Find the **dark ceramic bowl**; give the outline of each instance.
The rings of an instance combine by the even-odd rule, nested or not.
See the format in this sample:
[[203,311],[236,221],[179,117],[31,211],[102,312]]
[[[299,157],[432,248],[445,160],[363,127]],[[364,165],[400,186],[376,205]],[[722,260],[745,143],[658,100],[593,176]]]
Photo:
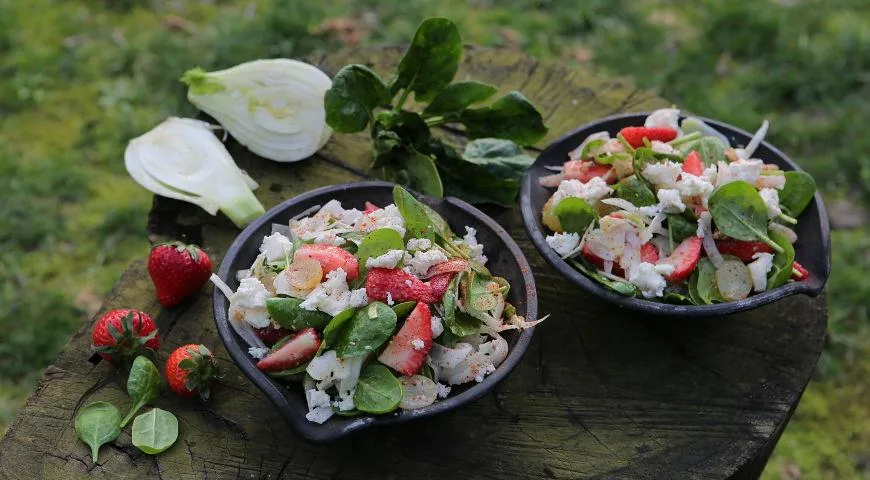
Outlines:
[[[762,306],[798,293],[814,296],[821,292],[830,273],[831,248],[828,216],[819,193],[801,214],[795,230],[799,239],[795,246],[796,260],[811,272],[810,280],[790,283],[775,289],[752,295],[743,300],[710,305],[677,305],[624,296],[609,289],[574,268],[566,262],[546,243],[545,238],[550,232],[542,223],[541,214],[544,205],[556,189],[541,187],[537,179],[554,172],[547,170],[546,166],[561,166],[568,158],[568,153],[579,145],[588,135],[600,131],[608,131],[612,137],[621,129],[628,126],[642,126],[648,113],[632,113],[603,118],[585,125],[556,140],[541,153],[534,164],[524,175],[521,188],[521,211],[526,230],[535,246],[544,258],[563,276],[583,289],[618,306],[650,314],[686,317],[700,317],[729,314]],[[801,170],[798,166],[782,152],[766,142],[762,142],[753,156],[777,165],[784,170]],[[704,121],[729,138],[732,145],[747,145],[753,134],[721,122],[704,118]]]
[[[248,348],[228,323],[227,314],[229,302],[219,289],[215,289],[213,301],[215,319],[218,332],[231,357],[244,374],[268,396],[293,430],[306,440],[318,443],[331,441],[365,427],[396,424],[430,416],[456,408],[479,398],[489,391],[513,369],[526,351],[533,334],[533,329],[508,332],[505,336],[510,348],[505,361],[482,382],[454,387],[449,397],[424,408],[375,416],[342,417],[336,415],[323,424],[311,423],[304,417],[308,410],[302,387],[300,383],[282,383],[257,369],[254,361],[247,353]],[[392,183],[374,181],[353,183],[320,188],[285,201],[270,210],[242,231],[229,248],[218,271],[218,276],[232,288],[237,288],[236,272],[249,267],[256,257],[264,236],[270,234],[273,223],[287,224],[293,216],[313,214],[312,208],[333,199],[340,200],[345,208],[361,208],[366,200],[382,206],[392,203]],[[537,298],[534,281],[529,264],[517,245],[505,230],[485,214],[463,201],[453,198],[435,199],[417,195],[419,199],[436,210],[447,220],[454,232],[464,232],[465,225],[477,229],[477,238],[485,247],[485,253],[489,259],[488,266],[493,273],[508,279],[511,285],[509,302],[516,306],[518,314],[530,319],[537,318]]]

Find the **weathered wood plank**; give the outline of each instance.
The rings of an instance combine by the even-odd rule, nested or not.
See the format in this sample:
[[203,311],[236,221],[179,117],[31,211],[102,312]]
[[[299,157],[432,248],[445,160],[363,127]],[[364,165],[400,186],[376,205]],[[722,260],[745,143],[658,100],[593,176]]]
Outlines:
[[[516,209],[492,211],[518,240],[536,272],[542,311],[553,315],[539,330],[523,362],[494,392],[466,408],[409,425],[364,432],[327,446],[311,446],[295,438],[268,402],[231,363],[216,334],[211,312],[210,287],[182,306],[169,311],[159,308],[142,259],[129,266],[102,308],[138,307],[156,316],[163,339],[162,353],[189,341],[212,345],[227,375],[222,386],[206,404],[163,395],[157,403],[180,418],[180,438],[176,445],[157,457],[143,454],[131,445],[128,432],[102,450],[99,465],[92,463],[86,446],[76,440],[72,419],[78,405],[97,400],[111,401],[123,410],[129,406],[121,379],[105,363],[89,364],[89,325],[76,335],[49,369],[0,446],[0,477],[5,478],[434,478],[576,478],[580,477],[671,478],[718,478],[737,472],[777,436],[789,417],[809,379],[825,338],[826,298],[792,298],[752,312],[725,318],[684,320],[652,318],[621,311],[575,289],[547,265],[527,241]],[[469,49],[459,75],[498,84],[503,90],[520,89],[541,107],[551,129],[549,140],[588,120],[620,110],[654,108],[665,103],[624,82],[537,61],[514,52]],[[287,165],[258,160],[233,143],[231,153],[263,185],[256,193],[267,207],[311,188],[358,179],[367,169],[370,149],[366,135],[336,135],[316,160]],[[211,217],[188,205],[159,199],[148,223],[154,238],[176,236],[203,243],[216,263],[237,232],[223,217]],[[384,74],[399,58],[400,48],[352,50],[314,60],[330,73],[347,62],[364,62]]]

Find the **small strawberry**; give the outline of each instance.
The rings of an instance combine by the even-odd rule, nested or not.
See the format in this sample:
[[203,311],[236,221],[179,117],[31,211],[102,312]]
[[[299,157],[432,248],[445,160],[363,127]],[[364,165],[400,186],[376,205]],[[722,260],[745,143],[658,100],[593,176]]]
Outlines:
[[641,246],[641,261],[653,264],[657,263],[659,259],[659,252],[657,247],[652,242],[648,242]]
[[435,303],[435,299],[430,286],[425,284],[417,277],[400,269],[371,268],[366,278],[366,295],[370,299],[384,302],[388,301],[388,294],[393,302],[415,301],[429,303]]
[[455,273],[449,272],[439,274],[432,277],[430,279],[427,283],[431,291],[432,297],[436,302],[441,300],[448,286]]
[[432,345],[432,337],[431,314],[429,307],[426,303],[419,302],[396,334],[378,358],[381,363],[404,375],[408,376],[416,374],[422,366]]
[[364,207],[363,214],[368,214],[380,209],[378,206],[370,202],[366,201]]
[[799,271],[799,275],[794,273],[791,278],[797,281],[801,281],[809,279],[811,275],[809,271],[799,263],[795,261],[793,264],[793,270]]
[[753,255],[757,253],[773,253],[774,251],[770,246],[763,242],[759,241],[746,241],[729,238],[723,238],[715,241],[716,246],[721,254],[725,254],[732,255],[747,263],[753,261]]
[[324,276],[328,273],[339,268],[343,269],[347,275],[347,280],[355,280],[359,275],[359,266],[358,261],[355,256],[346,250],[336,246],[319,244],[304,244],[294,253],[294,259],[306,258],[310,258],[321,264]]
[[682,165],[682,171],[689,174],[696,176],[701,176],[703,173],[704,165],[702,160],[699,154],[693,149],[686,157]]
[[178,395],[184,397],[192,397],[198,393],[203,400],[207,400],[210,394],[210,385],[222,377],[213,355],[208,348],[200,344],[189,344],[178,348],[172,352],[165,364],[165,375],[169,388]]
[[618,133],[634,148],[638,148],[644,146],[644,138],[650,141],[659,140],[657,141],[667,142],[677,137],[677,131],[671,128],[663,127],[625,127]]
[[156,245],[151,250],[148,262],[148,272],[155,286],[158,300],[163,306],[169,308],[177,305],[185,299],[200,290],[210,277],[212,266],[209,256],[197,246],[184,244],[180,242],[171,242]]
[[593,161],[573,160],[565,163],[563,171],[565,179],[575,179],[585,183],[596,177],[601,177],[606,183],[611,184],[616,182],[617,176],[613,167],[606,165],[601,165]]
[[92,339],[94,351],[104,359],[110,361],[126,358],[131,358],[141,352],[142,348],[156,351],[159,347],[159,338],[156,324],[151,317],[139,310],[123,309],[116,309],[106,313],[97,321],[92,331]]
[[290,331],[283,327],[274,327],[271,325],[263,328],[254,328],[255,333],[266,345],[270,346],[275,344],[282,338],[290,334]]
[[272,352],[262,359],[257,363],[257,368],[263,371],[271,372],[284,370],[298,366],[314,357],[321,344],[321,340],[316,330],[313,328],[308,327],[297,332],[285,343],[278,349]]
[[673,265],[675,270],[665,279],[673,284],[684,280],[690,276],[695,269],[701,257],[702,239],[696,236],[691,236],[679,244],[669,256],[659,263]]
[[467,270],[470,264],[468,260],[457,258],[453,259],[431,266],[422,278],[429,278],[446,273],[455,273]]

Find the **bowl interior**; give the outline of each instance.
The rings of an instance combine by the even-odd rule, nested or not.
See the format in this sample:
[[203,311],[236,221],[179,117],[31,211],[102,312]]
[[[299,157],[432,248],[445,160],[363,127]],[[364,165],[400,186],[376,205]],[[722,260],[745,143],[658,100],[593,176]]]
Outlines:
[[[522,332],[510,331],[503,335],[510,347],[508,356],[499,368],[482,382],[455,387],[449,397],[424,408],[376,416],[343,417],[336,415],[322,425],[309,422],[305,417],[307,407],[301,384],[276,381],[256,368],[255,362],[247,353],[247,346],[235,333],[227,322],[228,299],[215,288],[214,301],[214,312],[219,335],[236,364],[274,403],[292,428],[302,437],[314,442],[330,441],[365,426],[397,423],[446,411],[476,399],[484,394],[509,373],[523,355],[533,334],[532,328]],[[248,268],[257,256],[264,236],[270,234],[273,222],[286,225],[292,217],[312,215],[321,206],[331,199],[339,200],[345,208],[362,208],[365,200],[381,206],[392,203],[392,184],[385,182],[359,182],[318,189],[288,200],[269,210],[266,214],[246,228],[231,245],[222,261],[218,274],[234,291],[238,284],[234,274],[239,270]],[[453,198],[433,199],[417,196],[441,214],[457,234],[464,235],[466,226],[476,228],[478,241],[485,245],[485,253],[489,259],[487,265],[494,274],[508,279],[512,283],[508,301],[517,307],[518,314],[534,319],[537,314],[537,300],[534,283],[530,268],[519,248],[502,228],[486,215],[464,202]]]
[[[547,166],[561,166],[568,158],[568,153],[577,147],[590,134],[601,131],[608,131],[612,137],[621,129],[628,126],[641,126],[648,113],[634,113],[603,118],[583,126],[558,139],[541,153],[534,164],[524,175],[521,192],[521,209],[524,223],[532,241],[544,258],[562,275],[585,290],[622,307],[658,315],[687,316],[708,316],[732,313],[757,307],[796,293],[815,295],[821,292],[830,272],[830,241],[828,217],[820,195],[816,194],[814,199],[800,216],[796,231],[799,241],[795,244],[796,260],[810,271],[811,277],[808,281],[792,282],[778,288],[753,295],[743,300],[718,304],[697,306],[668,304],[624,296],[610,290],[575,269],[563,260],[546,244],[545,237],[551,233],[542,223],[541,212],[545,203],[556,189],[541,187],[537,178],[553,173]],[[783,153],[766,142],[762,143],[752,156],[777,165],[784,170],[801,170],[798,166]],[[704,118],[703,120],[728,137],[732,145],[738,146],[747,145],[753,134],[727,124]]]

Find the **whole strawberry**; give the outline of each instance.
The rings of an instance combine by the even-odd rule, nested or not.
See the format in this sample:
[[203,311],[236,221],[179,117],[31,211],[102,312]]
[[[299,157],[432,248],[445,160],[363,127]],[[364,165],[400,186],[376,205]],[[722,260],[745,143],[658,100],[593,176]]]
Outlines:
[[177,305],[185,299],[200,290],[210,277],[212,265],[209,256],[195,245],[188,245],[178,242],[171,242],[156,245],[151,250],[148,263],[148,271],[155,286],[158,300],[163,306],[169,308]]
[[198,394],[203,400],[207,400],[210,394],[210,385],[220,378],[220,372],[212,353],[202,344],[189,344],[177,348],[169,357],[165,365],[165,375],[169,388],[179,396],[192,397]]
[[144,349],[155,351],[159,348],[159,339],[156,325],[152,318],[140,310],[122,309],[116,309],[106,313],[97,321],[92,331],[92,340],[94,351],[104,359],[109,361],[120,360],[124,358],[131,358],[140,353]]

